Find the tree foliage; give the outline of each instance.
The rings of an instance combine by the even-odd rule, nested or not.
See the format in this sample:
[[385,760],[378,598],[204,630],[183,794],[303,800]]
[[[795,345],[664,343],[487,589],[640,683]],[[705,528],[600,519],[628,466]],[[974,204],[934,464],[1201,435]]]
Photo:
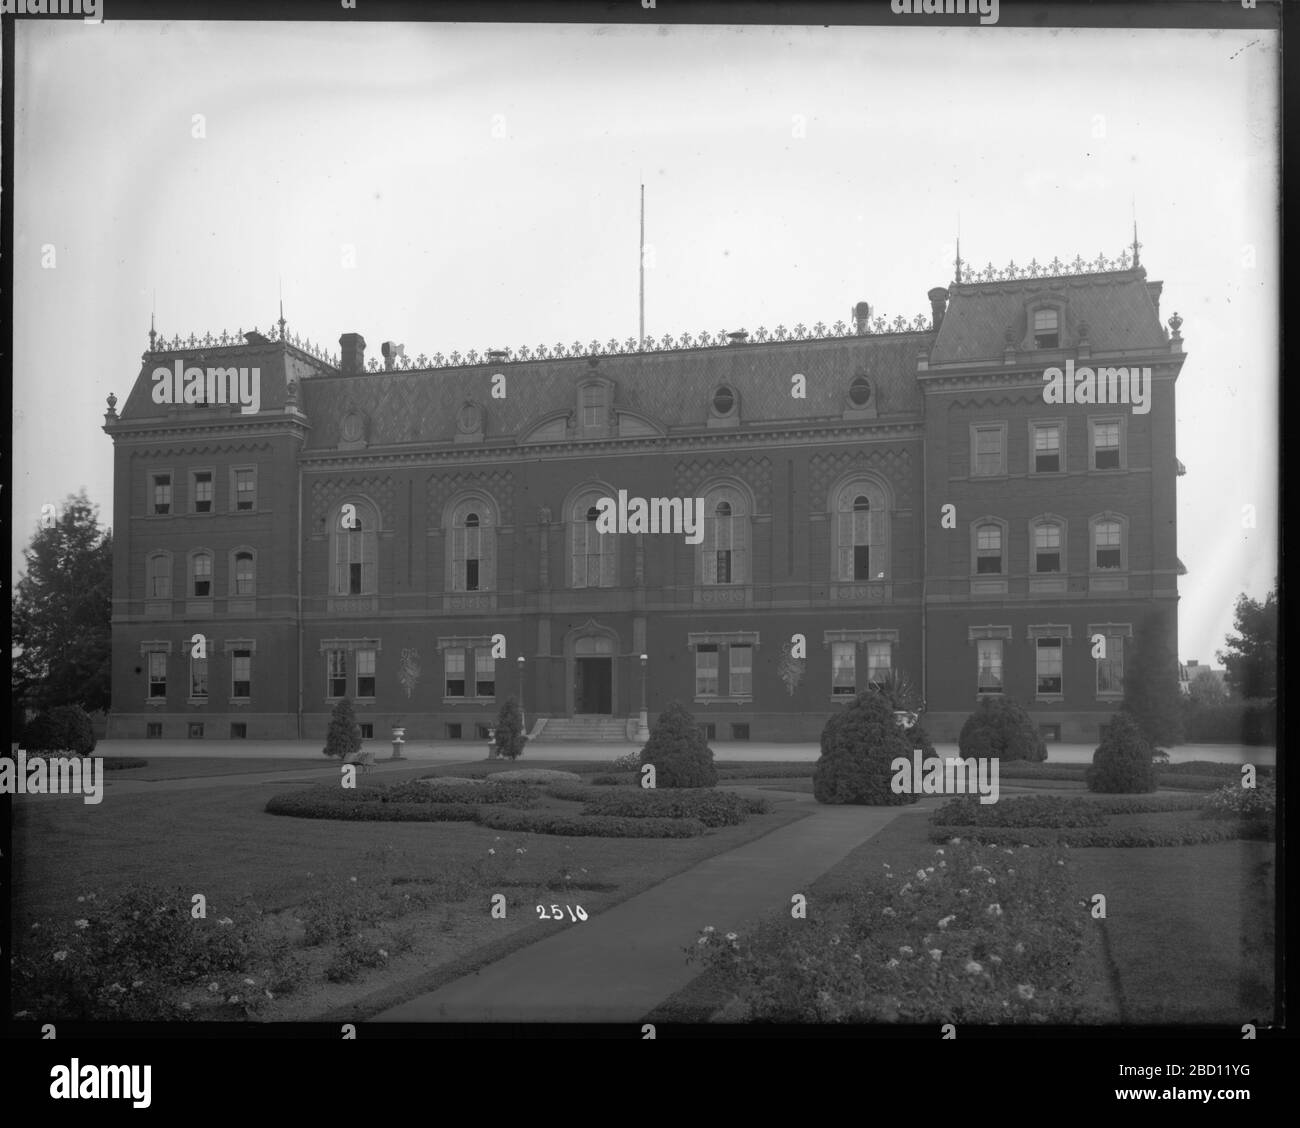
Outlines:
[[675,701],[668,704],[655,720],[648,741],[641,751],[640,762],[642,766],[653,764],[655,768],[655,787],[660,788],[693,788],[714,786],[718,780],[712,752],[696,719],[681,703]]
[[339,700],[333,708],[327,732],[326,745],[323,751],[325,755],[342,758],[360,751],[362,744],[361,729],[356,719],[352,701],[346,697]]
[[109,709],[111,696],[112,533],[100,527],[97,509],[83,491],[66,499],[62,512],[49,528],[38,528],[24,554],[26,567],[11,599],[14,656],[13,685],[16,702],[42,709],[74,704],[91,711]]
[[1145,740],[1154,747],[1177,745],[1182,742],[1184,706],[1179,684],[1175,625],[1168,611],[1162,609],[1151,612],[1137,629],[1131,654],[1124,658],[1124,697],[1122,709],[1130,714]]
[[523,752],[527,738],[523,731],[522,718],[516,699],[509,696],[499,710],[494,731],[494,741],[498,752],[501,756],[514,760]]
[[1217,658],[1225,666],[1227,682],[1239,697],[1246,699],[1273,699],[1277,693],[1277,650],[1278,616],[1276,590],[1268,593],[1263,603],[1249,598],[1243,593],[1236,602],[1234,627],[1238,634],[1226,636],[1227,649],[1218,653]]
[[[821,734],[821,753],[813,773],[814,797],[818,803],[891,806],[917,802],[916,794],[894,792],[891,785],[894,777],[893,761],[901,756],[911,764],[913,747],[913,737],[897,723],[889,696],[880,692],[864,691],[828,720]],[[922,732],[921,741],[928,741]]]

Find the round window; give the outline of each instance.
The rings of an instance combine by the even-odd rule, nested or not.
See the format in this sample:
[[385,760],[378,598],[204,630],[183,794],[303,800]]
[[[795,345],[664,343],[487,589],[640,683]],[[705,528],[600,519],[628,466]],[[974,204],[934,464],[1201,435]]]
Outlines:
[[867,377],[860,375],[854,379],[850,387],[849,394],[851,402],[858,407],[865,407],[870,400],[872,392],[871,384]]
[[715,392],[713,399],[714,410],[720,415],[728,415],[735,406],[735,396],[731,389],[725,386],[719,386]]

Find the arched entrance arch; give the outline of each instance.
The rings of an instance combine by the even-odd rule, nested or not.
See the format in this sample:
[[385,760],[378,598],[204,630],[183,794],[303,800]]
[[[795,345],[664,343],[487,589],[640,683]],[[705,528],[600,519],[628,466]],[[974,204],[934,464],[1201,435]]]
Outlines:
[[564,640],[566,684],[566,701],[569,716],[612,716],[617,695],[619,640],[616,632],[589,619],[585,624],[568,632]]

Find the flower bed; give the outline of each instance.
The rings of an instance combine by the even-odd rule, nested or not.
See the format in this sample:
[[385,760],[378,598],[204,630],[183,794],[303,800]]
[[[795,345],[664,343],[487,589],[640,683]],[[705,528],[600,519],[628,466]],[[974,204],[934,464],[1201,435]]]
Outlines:
[[862,889],[805,920],[772,919],[745,936],[706,928],[688,953],[718,973],[735,998],[720,1016],[724,1021],[974,1023],[1068,1022],[1077,1017],[1087,979],[1077,968],[1089,922],[1087,909],[1073,896],[1062,855],[982,846],[963,840],[937,847],[932,863],[914,873],[892,874],[888,865]]
[[489,809],[481,812],[478,821],[484,826],[501,830],[576,836],[671,838],[693,837],[705,833],[706,825],[697,819],[679,818],[634,818],[576,815],[544,811],[520,811],[508,809]]
[[769,808],[765,800],[747,800],[731,792],[704,789],[664,791],[645,789],[623,789],[604,795],[587,805],[583,812],[586,817],[610,816],[632,818],[699,819],[705,826],[714,827],[740,824],[752,813],[765,813]]
[[1105,812],[1096,804],[1086,800],[1046,796],[1017,797],[990,804],[981,804],[976,796],[965,796],[948,802],[931,816],[931,824],[937,827],[964,826],[1069,827],[1092,827],[1105,825]]
[[1188,817],[1148,820],[1141,825],[1109,825],[1101,827],[1065,828],[974,826],[933,828],[930,834],[931,841],[943,841],[948,834],[996,845],[1065,846],[1078,848],[1095,847],[1149,847],[1174,846],[1225,841],[1237,838],[1265,837],[1248,823],[1220,822]]

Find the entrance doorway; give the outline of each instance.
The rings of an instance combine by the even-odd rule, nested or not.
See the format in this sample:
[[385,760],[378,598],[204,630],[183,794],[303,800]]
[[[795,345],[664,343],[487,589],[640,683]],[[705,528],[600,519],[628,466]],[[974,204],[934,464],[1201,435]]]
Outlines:
[[574,713],[580,715],[612,715],[612,659],[608,657],[580,657],[574,658]]

